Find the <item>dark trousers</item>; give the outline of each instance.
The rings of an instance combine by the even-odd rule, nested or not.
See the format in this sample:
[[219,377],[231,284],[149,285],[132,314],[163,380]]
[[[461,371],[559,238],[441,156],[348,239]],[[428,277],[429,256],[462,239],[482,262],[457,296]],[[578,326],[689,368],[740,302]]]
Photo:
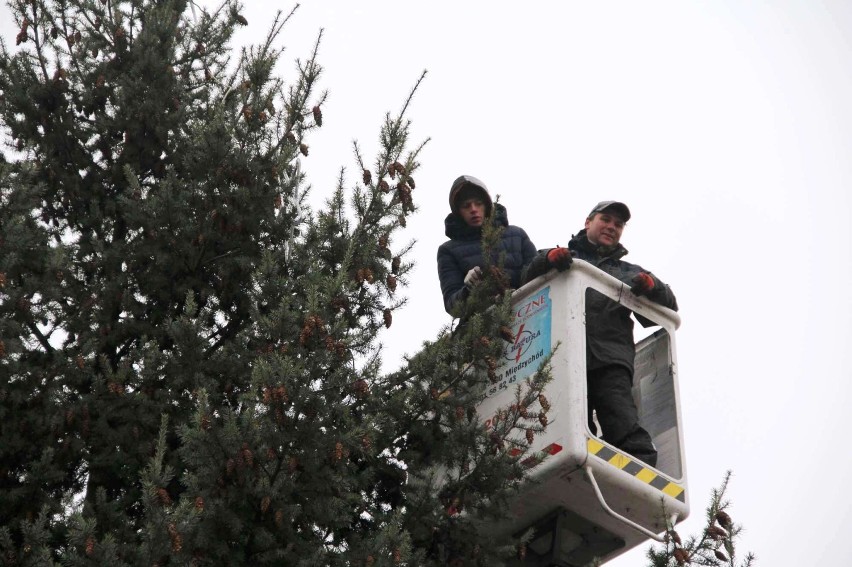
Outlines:
[[657,453],[649,433],[639,425],[638,412],[632,394],[632,372],[626,367],[619,365],[611,365],[587,371],[588,410],[589,426],[592,432],[596,431],[592,418],[592,410],[596,412],[598,421],[602,429],[602,439],[652,466],[656,465]]

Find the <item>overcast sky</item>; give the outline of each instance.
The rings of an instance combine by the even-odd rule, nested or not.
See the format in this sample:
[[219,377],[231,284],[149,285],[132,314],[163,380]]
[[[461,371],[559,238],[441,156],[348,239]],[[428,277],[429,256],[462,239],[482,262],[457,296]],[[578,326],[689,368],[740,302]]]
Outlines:
[[[481,178],[508,209],[510,223],[523,227],[538,247],[565,245],[596,201],[613,198],[627,203],[634,214],[621,240],[631,252],[626,259],[645,266],[674,288],[683,321],[677,340],[692,516],[679,529],[682,535],[699,531],[710,492],[731,468],[731,516],[746,527],[739,552],[755,551],[760,566],[852,565],[848,540],[852,514],[849,406],[852,401],[852,301],[847,286],[852,276],[852,162],[852,2],[838,0],[599,2],[553,1],[381,1],[307,0],[286,29],[281,42],[288,47],[280,72],[294,79],[293,57],[307,57],[320,27],[326,31],[319,55],[330,96],[324,108],[324,126],[310,138],[310,155],[304,160],[317,204],[331,193],[340,166],[348,167],[350,186],[358,179],[350,143],[357,137],[367,156],[375,155],[383,113],[398,110],[422,70],[429,72],[410,110],[415,141],[429,137],[413,196],[419,208],[396,247],[416,238],[409,305],[395,317],[385,341],[385,365],[390,370],[450,321],[443,309],[436,271],[436,249],[442,241],[450,182],[461,173]],[[245,14],[250,24],[239,41],[263,37],[274,14],[272,3],[251,0]],[[616,567],[644,565],[644,545],[607,564]],[[4,39],[12,42],[16,31],[3,11],[0,16]]]

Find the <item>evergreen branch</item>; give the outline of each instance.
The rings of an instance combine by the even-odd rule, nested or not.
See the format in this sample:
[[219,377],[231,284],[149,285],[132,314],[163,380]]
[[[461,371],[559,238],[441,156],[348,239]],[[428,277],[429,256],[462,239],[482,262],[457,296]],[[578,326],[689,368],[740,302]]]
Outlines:
[[402,119],[406,112],[414,96],[422,81],[424,80],[427,73],[427,70],[424,69],[416,82],[414,86],[411,90],[400,112],[397,120],[397,124],[396,128],[398,128],[401,123]]
[[48,340],[33,321],[27,319],[26,324],[29,329],[37,338],[39,342],[47,353],[54,353],[54,348],[50,344]]
[[227,257],[229,257],[237,253],[242,251],[241,248],[234,248],[223,253],[213,257],[206,260],[197,267],[201,268],[200,267],[209,265]]

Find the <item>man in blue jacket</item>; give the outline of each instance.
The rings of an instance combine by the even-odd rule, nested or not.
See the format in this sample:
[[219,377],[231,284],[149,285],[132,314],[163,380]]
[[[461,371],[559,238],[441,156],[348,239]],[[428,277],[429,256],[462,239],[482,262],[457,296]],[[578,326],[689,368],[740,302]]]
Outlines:
[[[591,416],[594,409],[603,432],[603,439],[652,466],[656,465],[657,453],[650,435],[639,423],[638,412],[632,396],[635,350],[631,310],[590,288],[586,294],[587,371],[588,410],[590,429],[596,432]],[[650,272],[639,266],[621,260],[628,252],[619,241],[631,213],[626,205],[616,201],[603,201],[595,206],[586,219],[584,228],[570,239],[568,247],[572,256],[586,261],[630,286],[632,292],[673,310],[678,310],[676,299],[670,288]],[[547,259],[563,247],[541,251],[525,271],[523,282],[527,282],[555,267]],[[651,321],[637,317],[644,326],[654,325]]]
[[494,251],[495,259],[502,253],[506,253],[503,266],[510,288],[520,288],[522,271],[536,255],[536,249],[523,229],[509,224],[505,207],[493,202],[484,183],[473,176],[462,175],[453,182],[449,195],[450,213],[445,220],[445,234],[450,239],[439,247],[437,255],[438,271],[445,309],[449,314],[454,314],[454,308],[467,298],[471,289],[481,281],[485,260],[482,247],[482,227],[488,217],[493,216],[495,225],[503,228],[498,248]]

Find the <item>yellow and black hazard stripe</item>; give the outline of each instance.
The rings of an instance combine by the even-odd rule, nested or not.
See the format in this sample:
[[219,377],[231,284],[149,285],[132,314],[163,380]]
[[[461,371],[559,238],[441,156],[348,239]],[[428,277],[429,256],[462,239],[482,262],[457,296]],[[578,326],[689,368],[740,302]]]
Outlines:
[[668,480],[624,454],[611,449],[595,439],[589,438],[587,444],[589,453],[596,456],[673,498],[685,503],[685,489],[681,486]]

